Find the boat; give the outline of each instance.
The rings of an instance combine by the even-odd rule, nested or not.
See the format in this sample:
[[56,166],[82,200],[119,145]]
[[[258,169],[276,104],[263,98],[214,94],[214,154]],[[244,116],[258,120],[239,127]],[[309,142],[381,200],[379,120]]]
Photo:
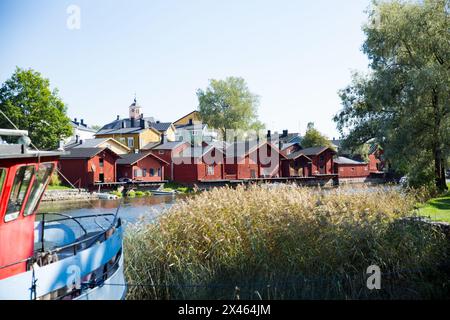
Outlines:
[[169,191],[157,190],[153,190],[155,191],[151,191],[152,195],[176,195],[177,192],[175,191]]
[[[47,213],[37,214],[41,199],[52,174],[56,170],[59,157],[64,153],[60,151],[41,151],[30,147],[31,143],[27,131],[19,130],[0,129],[0,299],[15,300],[69,300],[124,299],[127,290],[124,274],[123,243],[123,225],[118,215],[119,208],[113,213],[84,216],[72,216],[64,214]],[[9,141],[17,139],[15,143],[7,143],[1,138],[6,136]]]
[[118,196],[113,194],[105,193],[98,193],[96,194],[99,199],[106,200],[117,200],[118,198]]

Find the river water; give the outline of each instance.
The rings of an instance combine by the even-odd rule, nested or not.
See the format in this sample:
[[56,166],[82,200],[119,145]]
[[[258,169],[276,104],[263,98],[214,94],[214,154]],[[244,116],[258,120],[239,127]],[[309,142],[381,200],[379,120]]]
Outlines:
[[125,198],[118,200],[99,200],[81,201],[43,202],[40,204],[39,213],[63,213],[72,216],[79,216],[99,214],[110,213],[115,213],[119,207],[119,217],[126,223],[134,223],[138,221],[150,222],[155,220],[159,215],[164,214],[165,211],[172,206],[178,196],[152,196],[148,197]]

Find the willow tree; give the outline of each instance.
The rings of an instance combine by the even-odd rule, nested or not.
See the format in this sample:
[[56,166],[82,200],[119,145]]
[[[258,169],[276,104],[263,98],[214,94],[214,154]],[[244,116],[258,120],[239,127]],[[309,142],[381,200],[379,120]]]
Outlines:
[[366,74],[355,73],[351,84],[340,92],[343,108],[334,118],[341,133],[346,135],[347,145],[359,145],[374,137],[380,143],[390,164],[400,172],[408,174],[411,183],[416,185],[433,184],[439,189],[446,189],[445,172],[446,159],[450,154],[450,35],[449,0],[425,0],[418,2],[392,1],[388,2],[374,2],[369,12],[369,21],[363,28],[366,38],[362,51],[370,58],[370,72]]
[[229,77],[224,80],[211,79],[209,85],[206,90],[198,89],[197,94],[199,105],[199,111],[202,119],[209,127],[220,130],[224,137],[227,130],[259,130],[264,128],[264,125],[258,121],[258,116],[257,111],[259,104],[259,97],[250,91],[244,79],[239,77]]

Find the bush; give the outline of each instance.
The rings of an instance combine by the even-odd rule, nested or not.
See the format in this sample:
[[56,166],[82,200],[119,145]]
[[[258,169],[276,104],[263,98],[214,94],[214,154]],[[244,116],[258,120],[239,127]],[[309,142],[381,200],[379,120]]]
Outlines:
[[50,179],[49,184],[49,186],[59,186],[61,185],[61,181],[57,172],[55,172],[51,175]]
[[130,198],[132,198],[136,197],[136,192],[134,190],[130,190],[126,192],[126,196]]
[[[130,286],[128,299],[232,299],[238,286],[241,299],[318,299],[403,298],[441,297],[449,293],[441,290],[448,279],[440,274],[437,266],[446,256],[447,244],[443,234],[430,225],[403,219],[412,211],[417,200],[414,196],[381,189],[348,192],[344,189],[331,191],[285,186],[271,188],[251,186],[247,189],[241,186],[235,189],[225,188],[212,190],[178,202],[156,224],[131,226],[125,238],[126,276],[130,283],[154,283],[156,287]],[[384,290],[369,291],[366,286],[366,268],[375,264],[389,275],[383,277]]]
[[123,195],[120,191],[116,190],[112,191],[110,193],[117,196],[117,197],[122,198],[123,196]]
[[143,197],[147,194],[145,192],[141,191],[135,191],[135,196],[138,197]]

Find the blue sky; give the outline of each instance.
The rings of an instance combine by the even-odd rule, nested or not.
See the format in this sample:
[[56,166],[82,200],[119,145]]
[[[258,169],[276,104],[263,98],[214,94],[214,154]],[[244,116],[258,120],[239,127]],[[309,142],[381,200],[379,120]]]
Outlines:
[[[137,1],[87,0],[56,1],[52,0],[0,0],[0,82],[5,81],[13,72],[16,66],[35,69],[51,80],[52,87],[57,87],[63,100],[68,104],[69,117],[84,118],[87,123],[100,125],[114,120],[117,115],[126,116],[135,92],[145,114],[163,121],[173,121],[197,108],[196,90],[207,86],[209,78],[221,79],[231,75],[245,78],[251,91],[261,96],[259,118],[273,131],[286,129],[303,132],[310,121],[331,138],[339,136],[331,117],[341,108],[337,91],[349,83],[352,70],[367,70],[368,61],[361,51],[364,38],[361,28],[366,19],[365,11],[370,4],[370,0],[294,0],[288,1],[240,0],[160,0]],[[66,25],[67,7],[72,4],[78,5],[81,10],[81,29],[69,30]]]

